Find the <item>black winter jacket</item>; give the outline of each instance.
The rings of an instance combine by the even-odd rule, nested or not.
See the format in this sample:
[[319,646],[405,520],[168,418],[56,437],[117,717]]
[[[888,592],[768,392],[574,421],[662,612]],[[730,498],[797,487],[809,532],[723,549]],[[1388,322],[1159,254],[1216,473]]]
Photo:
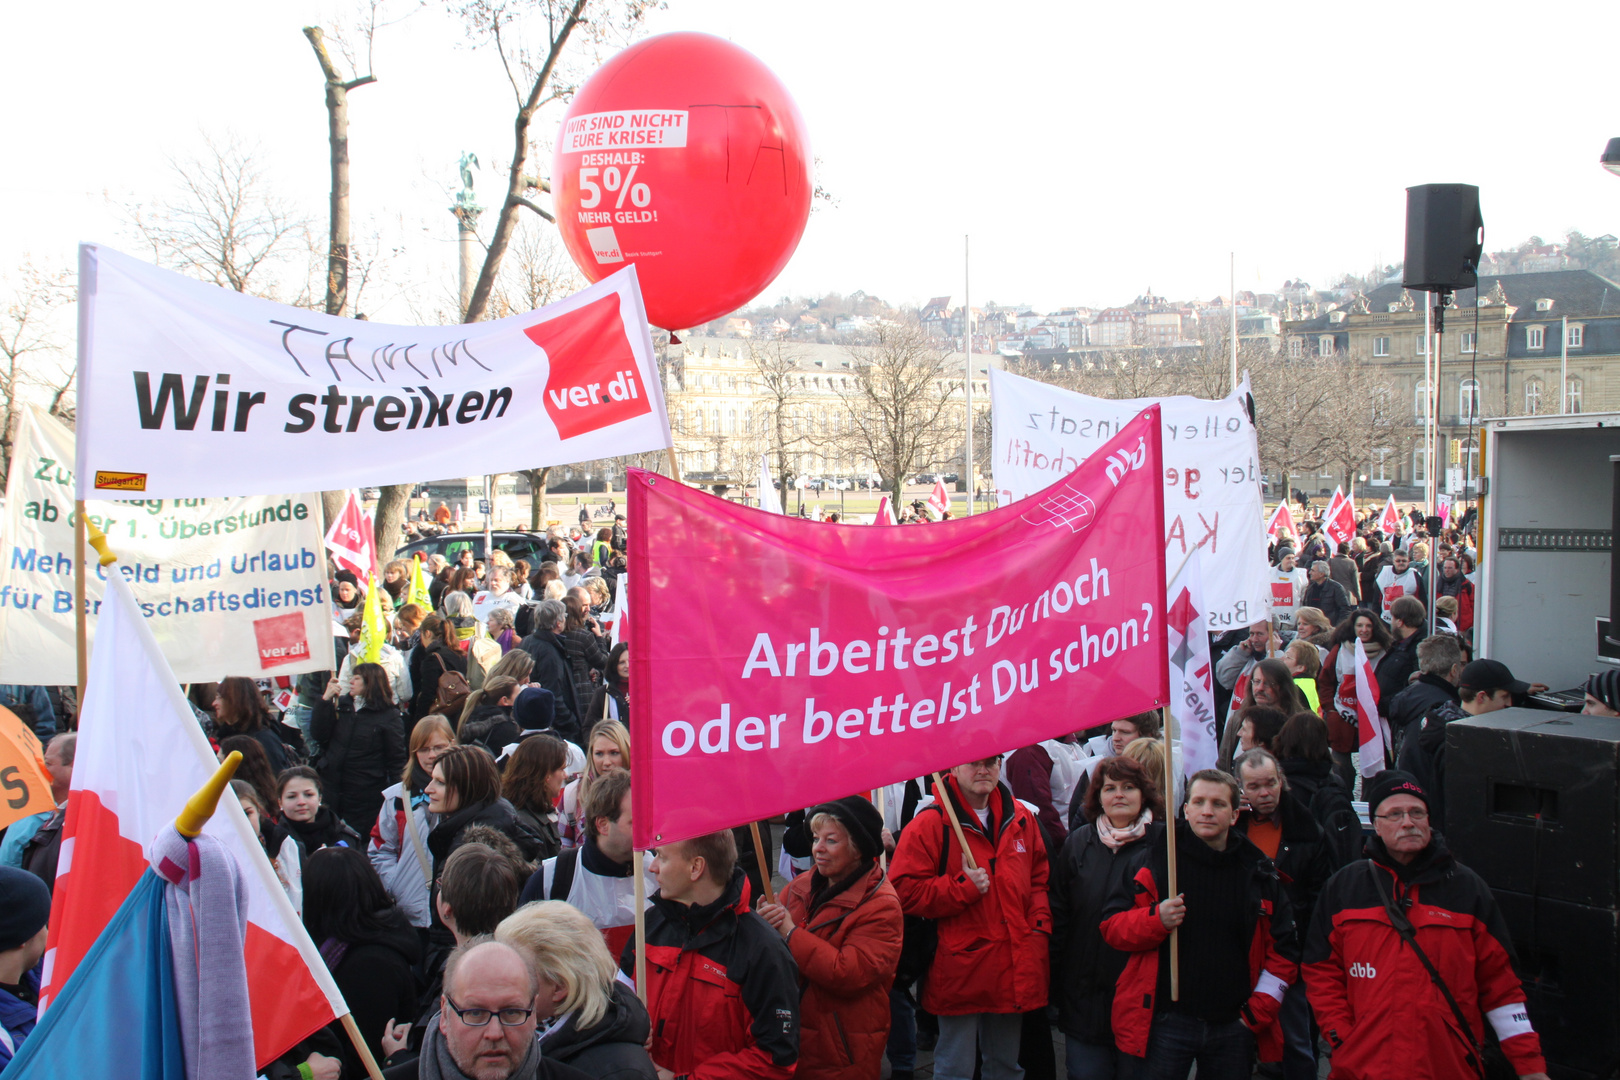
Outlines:
[[1385,650],[1375,669],[1375,675],[1379,690],[1379,713],[1387,718],[1389,711],[1398,695],[1409,685],[1412,676],[1418,669],[1417,646],[1425,635],[1421,630],[1406,638],[1393,641]]
[[651,1032],[647,1010],[628,986],[616,981],[612,984],[607,1013],[591,1027],[581,1030],[577,1027],[578,1013],[571,1013],[568,1019],[541,1037],[541,1048],[546,1059],[565,1064],[600,1080],[656,1080],[656,1069],[644,1046]]
[[[380,1042],[388,1021],[414,1017],[417,1003],[417,987],[413,967],[420,960],[422,949],[418,933],[396,909],[386,917],[387,924],[347,944],[342,956],[331,970],[333,977],[350,1008],[355,1022],[373,1055],[379,1062],[387,1057]],[[364,1066],[345,1036],[342,1042],[346,1076],[365,1076]]]
[[1447,701],[1425,715],[1416,729],[1409,729],[1400,753],[1397,768],[1411,773],[1428,795],[1431,828],[1438,832],[1446,828],[1445,780],[1446,724],[1468,716],[1457,701]]
[[1420,673],[1418,678],[1398,693],[1388,706],[1387,715],[1393,730],[1406,729],[1405,734],[1409,735],[1416,731],[1411,725],[1433,710],[1448,702],[1457,703],[1459,699],[1457,687],[1444,678],[1426,673]]
[[1344,585],[1331,577],[1327,577],[1321,583],[1309,583],[1300,598],[1300,606],[1311,606],[1320,609],[1335,627],[1354,609],[1354,602]]
[[369,836],[382,804],[382,791],[399,779],[405,763],[406,747],[403,722],[397,707],[363,702],[357,709],[355,697],[344,695],[334,701],[324,698],[315,705],[311,718],[311,735],[324,748],[318,764],[324,790],[323,799],[359,836]]
[[1116,853],[1103,844],[1093,824],[1085,824],[1069,834],[1052,865],[1048,891],[1054,927],[1051,940],[1052,1002],[1058,1010],[1058,1028],[1066,1034],[1092,1045],[1114,1045],[1110,1015],[1116,986],[1128,955],[1105,944],[1099,931],[1104,907],[1115,892],[1125,888],[1125,875],[1136,863],[1137,848],[1161,835],[1164,825],[1155,821],[1142,839],[1126,845]]
[[539,629],[525,638],[518,646],[535,658],[535,664],[530,676],[530,681],[551,691],[554,701],[554,714],[553,725],[558,734],[582,746],[585,733],[580,720],[580,704],[576,695],[570,660],[561,637],[545,629]]
[[[1322,888],[1338,867],[1324,841],[1322,830],[1305,805],[1298,800],[1292,791],[1283,790],[1277,812],[1282,832],[1275,862],[1281,881],[1293,907],[1297,941],[1302,949],[1315,904]],[[1253,820],[1253,812],[1245,810],[1240,816],[1236,829],[1246,835]]]
[[419,720],[433,709],[436,703],[439,677],[449,669],[466,676],[467,662],[465,654],[436,641],[430,648],[425,649],[419,646],[411,653],[410,674],[415,693],[410,715],[413,722]]
[[[597,684],[592,677],[593,673],[605,670],[609,654],[609,649],[604,647],[604,639],[587,629],[566,630],[558,636],[568,657],[575,691],[575,700],[582,709],[593,697]],[[581,716],[581,729],[586,733],[599,716]]]

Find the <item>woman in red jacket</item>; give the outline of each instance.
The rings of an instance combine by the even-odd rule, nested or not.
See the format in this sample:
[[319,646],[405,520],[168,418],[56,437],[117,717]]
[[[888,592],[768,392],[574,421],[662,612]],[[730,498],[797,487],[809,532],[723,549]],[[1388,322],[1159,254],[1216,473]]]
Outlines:
[[861,796],[851,796],[813,809],[807,822],[815,838],[813,846],[814,871],[797,876],[783,891],[780,904],[762,904],[758,912],[782,935],[798,965],[803,986],[800,1010],[800,1048],[795,1080],[879,1076],[890,1025],[889,993],[900,958],[903,922],[899,899],[876,860],[883,851],[881,814]]

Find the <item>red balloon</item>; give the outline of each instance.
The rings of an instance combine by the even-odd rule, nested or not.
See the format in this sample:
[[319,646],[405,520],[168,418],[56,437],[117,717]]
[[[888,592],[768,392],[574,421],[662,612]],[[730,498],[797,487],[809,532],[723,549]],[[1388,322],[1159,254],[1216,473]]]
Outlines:
[[558,228],[572,259],[592,282],[635,263],[650,323],[670,330],[696,326],[742,307],[775,278],[792,255],[805,229],[811,201],[810,157],[803,119],[785,87],[757,57],[723,39],[684,31],[652,37],[616,54],[581,87],[565,116],[554,157],[552,184]]

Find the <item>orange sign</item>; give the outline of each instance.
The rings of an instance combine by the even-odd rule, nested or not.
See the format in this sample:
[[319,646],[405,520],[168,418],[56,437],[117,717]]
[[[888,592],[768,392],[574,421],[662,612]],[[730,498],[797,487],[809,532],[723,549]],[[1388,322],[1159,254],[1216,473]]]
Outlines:
[[54,810],[56,805],[50,790],[50,775],[44,764],[43,749],[39,740],[23,721],[8,709],[0,707],[0,828],[4,828],[16,821],[33,814]]
[[94,487],[98,490],[115,490],[146,491],[147,473],[141,473],[104,471],[96,471],[94,478]]

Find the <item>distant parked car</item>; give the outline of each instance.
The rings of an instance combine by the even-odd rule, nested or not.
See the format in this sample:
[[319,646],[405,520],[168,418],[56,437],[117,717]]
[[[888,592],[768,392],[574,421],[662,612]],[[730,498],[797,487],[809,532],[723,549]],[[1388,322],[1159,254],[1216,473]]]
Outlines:
[[[396,550],[394,557],[408,561],[419,552],[425,560],[434,553],[444,555],[447,561],[455,562],[463,549],[471,549],[475,560],[486,558],[483,532],[453,532],[411,541]],[[507,553],[513,561],[527,560],[532,567],[538,567],[543,553],[547,551],[545,536],[536,533],[498,530],[491,533],[491,537],[495,547]]]

